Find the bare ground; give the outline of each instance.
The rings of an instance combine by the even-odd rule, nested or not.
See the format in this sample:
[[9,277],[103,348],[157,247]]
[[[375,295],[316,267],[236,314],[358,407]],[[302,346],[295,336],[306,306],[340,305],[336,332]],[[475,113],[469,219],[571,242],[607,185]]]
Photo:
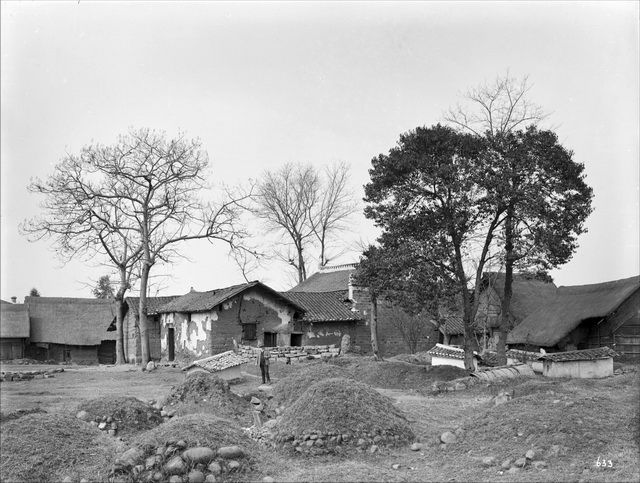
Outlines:
[[[385,381],[379,365],[370,367],[364,359],[354,365],[365,379],[367,371],[377,374],[377,390],[391,399],[405,414],[423,447],[421,451],[383,449],[375,454],[362,453],[349,457],[296,457],[268,448],[261,449],[260,462],[250,479],[259,481],[266,475],[278,481],[597,481],[640,481],[639,429],[640,373],[635,372],[602,380],[553,380],[540,377],[514,379],[476,386],[467,390],[434,395],[428,391],[432,381],[428,372],[424,374],[424,384],[398,389],[397,381]],[[103,395],[136,397],[144,401],[167,395],[185,376],[179,369],[163,367],[149,374],[134,367],[94,367],[68,367],[54,378],[2,383],[0,398],[2,412],[39,408],[49,412],[69,413],[82,399],[92,399]],[[539,460],[545,461],[546,468],[538,470],[529,467],[515,474],[508,474],[498,466],[507,457],[522,457],[527,449],[534,449]],[[241,394],[255,392],[261,383],[253,367],[247,367],[243,383],[232,385],[232,391]],[[274,382],[306,365],[273,364],[271,371]],[[459,442],[442,449],[438,440],[440,433],[459,429]],[[491,398],[504,389],[514,391],[514,399],[500,406],[495,406]],[[482,457],[496,457],[497,465],[483,467]],[[8,366],[1,370],[33,370],[34,366]],[[561,448],[560,454],[549,454],[553,445]],[[605,460],[606,467],[597,464]]]

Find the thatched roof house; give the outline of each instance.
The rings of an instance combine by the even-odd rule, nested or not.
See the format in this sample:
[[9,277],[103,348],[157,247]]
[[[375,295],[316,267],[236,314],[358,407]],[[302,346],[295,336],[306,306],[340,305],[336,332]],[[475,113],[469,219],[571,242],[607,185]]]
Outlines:
[[0,306],[0,360],[20,359],[24,357],[26,340],[30,337],[30,325],[29,320],[28,307],[24,304],[2,303]]
[[[555,297],[557,287],[551,282],[536,279],[526,274],[514,273],[512,287],[512,296],[510,304],[510,312],[509,316],[512,326],[516,326],[528,316],[539,309],[539,307]],[[504,293],[505,276],[504,272],[484,272],[483,277],[478,312],[476,316],[476,324],[481,325],[485,324],[489,327],[498,327],[501,319],[501,310]]]
[[562,350],[593,348],[607,346],[614,347],[617,352],[626,355],[640,356],[640,276],[620,280],[591,285],[559,287],[554,298],[541,306],[512,330],[508,337],[508,344],[523,344],[551,348],[556,347]]
[[25,297],[25,303],[28,307],[31,327],[30,337],[32,357],[38,359],[52,359],[62,362],[95,363],[101,359],[104,363],[111,363],[115,356],[115,333],[107,331],[115,315],[115,305],[111,300],[78,298],[36,297]]

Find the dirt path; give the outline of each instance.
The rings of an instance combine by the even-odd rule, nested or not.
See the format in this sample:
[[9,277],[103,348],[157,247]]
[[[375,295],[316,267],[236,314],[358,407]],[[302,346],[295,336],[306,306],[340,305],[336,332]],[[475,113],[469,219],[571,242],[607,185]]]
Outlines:
[[48,412],[60,413],[70,411],[81,401],[104,396],[130,396],[145,401],[167,395],[173,386],[179,383],[184,377],[184,372],[177,368],[163,367],[151,372],[142,372],[138,366],[56,366],[22,365],[18,366],[2,365],[2,371],[29,371],[64,367],[64,372],[56,373],[53,378],[8,382],[2,382],[0,394],[0,407],[3,413],[9,413],[21,409],[31,409],[40,408]]

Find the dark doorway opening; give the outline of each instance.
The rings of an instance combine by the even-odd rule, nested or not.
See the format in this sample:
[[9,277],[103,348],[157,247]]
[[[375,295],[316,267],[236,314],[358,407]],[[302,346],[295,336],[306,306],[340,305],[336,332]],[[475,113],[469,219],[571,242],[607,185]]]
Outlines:
[[291,336],[291,346],[294,347],[298,347],[302,346],[302,335],[304,334],[298,333],[292,333]]
[[169,361],[173,361],[175,357],[175,329],[173,328],[168,328],[168,359]]
[[277,334],[272,332],[264,332],[264,346],[267,347],[276,347],[277,345]]

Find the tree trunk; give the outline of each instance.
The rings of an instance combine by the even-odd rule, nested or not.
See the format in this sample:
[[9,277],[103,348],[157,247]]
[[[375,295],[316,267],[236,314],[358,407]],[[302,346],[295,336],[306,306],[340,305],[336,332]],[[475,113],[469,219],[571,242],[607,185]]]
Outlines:
[[116,301],[116,347],[116,364],[119,365],[126,363],[126,359],[124,351],[124,337],[123,328],[124,310],[125,302],[121,296],[117,296]]
[[371,340],[372,350],[374,355],[374,359],[378,361],[382,359],[379,353],[378,338],[377,323],[378,319],[377,302],[377,295],[370,288],[371,298],[371,316],[370,320]]
[[147,290],[150,267],[149,261],[143,262],[140,283],[139,320],[142,364],[145,365],[150,361],[150,348],[148,331],[147,310]]
[[125,294],[128,286],[127,280],[126,267],[120,266],[119,271],[120,280],[117,292],[115,297],[117,303],[116,326],[117,331],[116,346],[116,364],[123,364],[127,362],[124,350],[124,334],[123,327],[124,317],[126,310]]
[[504,291],[501,308],[501,316],[500,327],[498,332],[497,351],[497,360],[499,365],[507,365],[506,350],[506,343],[508,333],[511,327],[509,315],[512,296],[513,268],[514,261],[513,252],[513,224],[512,214],[508,212],[505,222],[505,276]]

